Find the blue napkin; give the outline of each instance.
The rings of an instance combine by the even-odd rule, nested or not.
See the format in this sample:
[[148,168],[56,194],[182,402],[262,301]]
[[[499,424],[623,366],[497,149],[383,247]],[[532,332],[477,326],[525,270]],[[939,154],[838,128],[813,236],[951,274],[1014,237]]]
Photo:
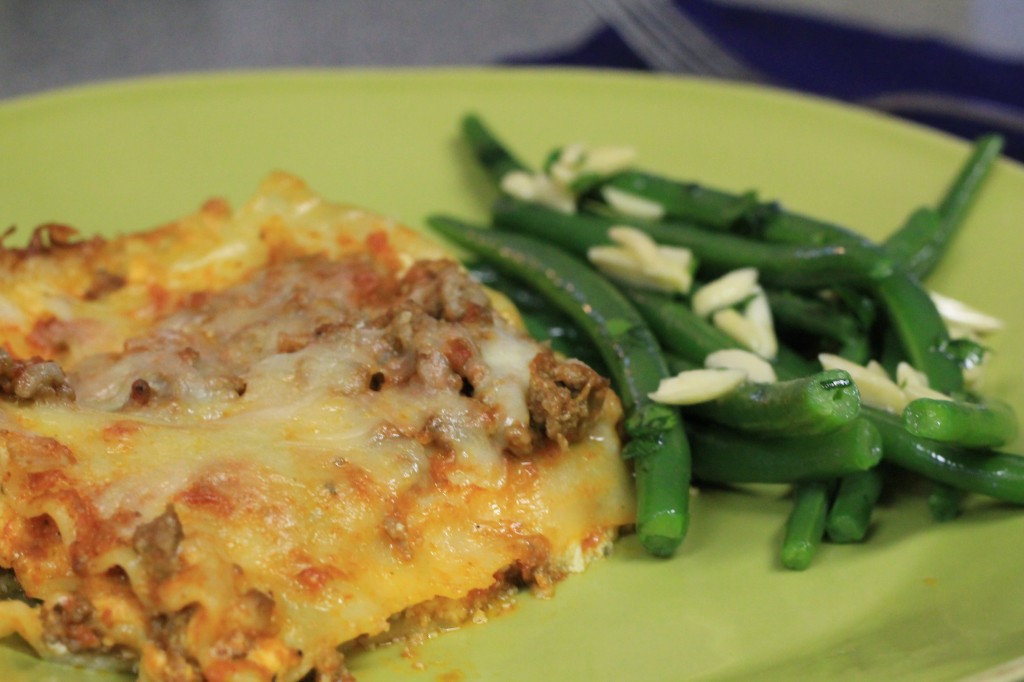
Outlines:
[[942,40],[854,26],[833,19],[757,7],[718,3],[711,0],[666,0],[661,8],[671,10],[658,21],[647,20],[645,34],[627,2],[590,0],[604,24],[580,44],[547,54],[519,56],[508,61],[515,64],[554,65],[668,71],[763,83],[818,95],[876,109],[972,140],[985,132],[998,132],[1006,138],[1005,155],[1024,161],[1024,60],[987,54]]

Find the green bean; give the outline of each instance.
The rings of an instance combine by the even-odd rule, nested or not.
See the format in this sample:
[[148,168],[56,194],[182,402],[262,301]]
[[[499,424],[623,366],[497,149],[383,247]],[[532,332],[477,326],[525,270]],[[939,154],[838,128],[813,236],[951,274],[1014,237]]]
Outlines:
[[946,354],[965,370],[975,369],[984,362],[990,351],[990,349],[975,340],[964,337],[952,339],[946,344],[945,349]]
[[867,407],[862,407],[862,412],[881,433],[886,460],[903,468],[917,473],[935,481],[960,489],[985,495],[999,500],[1024,505],[1024,456],[988,450],[969,449],[917,437],[908,432],[898,417]]
[[691,414],[743,432],[769,437],[795,437],[828,433],[848,424],[858,416],[860,407],[859,391],[848,373],[842,370],[827,370],[808,377],[773,383],[746,382],[731,392],[715,400],[683,407],[684,416]]
[[658,174],[631,169],[608,178],[600,187],[609,186],[658,204],[665,210],[664,218],[669,221],[679,221],[732,232],[769,241],[816,246],[836,245],[857,247],[871,244],[868,240],[845,228],[784,209],[776,202],[759,202],[756,192],[750,191],[737,194],[695,183],[678,181]]
[[941,483],[933,482],[931,491],[928,497],[928,507],[933,519],[939,522],[945,522],[957,518],[962,512],[962,500],[968,495],[966,491]]
[[862,248],[877,249],[877,245],[861,235],[836,224],[783,210],[779,210],[767,220],[760,232],[760,237],[771,242],[817,246],[844,246],[858,249]]
[[1002,150],[1004,141],[1000,135],[991,134],[983,136],[976,141],[970,155],[945,193],[938,206],[930,215],[928,210],[915,212],[904,226],[885,241],[886,252],[915,276],[923,279],[933,270],[945,252],[963,221],[988,175],[995,164]]
[[831,541],[839,543],[859,542],[865,537],[870,524],[873,509],[880,495],[882,486],[882,476],[876,468],[867,471],[852,473],[841,478],[829,514],[826,526],[828,536]]
[[946,192],[938,207],[940,214],[956,223],[969,210],[977,195],[978,190],[990,172],[1002,151],[1005,140],[999,134],[986,134],[976,141],[971,154]]
[[706,356],[718,350],[743,348],[740,343],[694,312],[689,306],[666,295],[638,289],[624,289],[624,292],[647,321],[652,330],[665,347],[702,366]]
[[826,480],[874,467],[881,460],[882,452],[878,433],[871,423],[858,418],[846,426],[825,434],[792,438],[765,438],[743,433],[709,422],[694,420],[688,423],[687,431],[693,450],[693,474],[696,479],[714,483],[792,483],[813,480]]
[[833,302],[802,296],[791,291],[769,290],[767,294],[777,328],[795,330],[803,334],[830,340],[839,346],[833,352],[857,364],[866,364],[870,358],[870,351],[867,336],[858,319],[852,315],[839,309]]
[[612,226],[627,224],[645,232],[659,243],[691,248],[699,261],[701,274],[714,276],[743,267],[758,268],[760,282],[786,288],[813,288],[843,284],[867,285],[890,274],[892,269],[888,261],[879,257],[876,251],[830,246],[813,247],[773,244],[703,229],[680,223],[666,223],[638,220],[619,220],[589,215],[567,214],[538,205],[506,197],[496,203],[493,213],[495,226],[502,229],[529,234],[583,256],[590,247],[612,243],[607,233]]
[[500,187],[502,180],[507,173],[514,171],[529,171],[528,167],[511,153],[507,147],[496,137],[479,116],[471,113],[464,116],[462,122],[462,130],[463,138],[468,144],[474,156],[495,187]]
[[942,219],[937,209],[929,206],[923,206],[914,210],[897,230],[883,244],[883,248],[893,261],[912,273],[915,260],[929,238],[938,233]]
[[951,221],[954,225],[963,219],[978,195],[978,190],[1002,153],[1002,148],[1005,142],[1001,135],[991,133],[981,136],[976,140],[971,154],[964,166],[949,186],[939,205],[939,212],[945,220]]
[[673,375],[686,371],[704,368],[703,363],[696,363],[670,351],[665,353],[666,360],[668,364],[670,371]]
[[909,361],[903,349],[902,344],[894,328],[888,325],[881,325],[877,333],[875,361],[879,362],[890,377],[896,377],[899,363]]
[[862,292],[844,287],[834,287],[827,290],[830,295],[834,296],[844,309],[850,313],[859,322],[861,329],[871,329],[877,319],[877,304],[874,299]]
[[805,482],[793,487],[793,506],[787,519],[781,553],[781,560],[784,567],[791,570],[804,570],[809,567],[822,539],[829,507],[829,482]]
[[624,457],[633,459],[637,490],[637,529],[641,542],[648,551],[657,556],[670,556],[685,537],[689,518],[690,452],[677,410],[651,402],[648,396],[670,372],[655,338],[637,311],[612,284],[572,256],[547,244],[527,237],[475,228],[453,218],[433,216],[427,222],[435,231],[532,286],[573,319],[599,349],[626,410]]
[[738,195],[713,189],[694,183],[681,182],[648,172],[631,169],[613,175],[600,184],[601,189],[608,187],[645,199],[661,206],[667,219],[691,222],[716,228],[729,229],[740,220],[751,219],[759,204],[756,193],[749,192]]
[[984,403],[973,403],[926,398],[912,400],[905,408],[902,415],[904,427],[914,435],[966,447],[1001,447],[1013,441],[1018,433],[1018,422],[1013,409],[1009,404],[999,401],[991,401]]
[[778,378],[782,380],[794,379],[811,375],[820,370],[820,365],[805,358],[787,345],[779,343],[776,359],[771,361]]
[[943,393],[953,395],[959,393],[963,387],[963,374],[961,366],[949,351],[950,340],[947,329],[931,298],[918,281],[906,273],[898,271],[876,283],[875,290],[909,362],[928,377],[930,387]]

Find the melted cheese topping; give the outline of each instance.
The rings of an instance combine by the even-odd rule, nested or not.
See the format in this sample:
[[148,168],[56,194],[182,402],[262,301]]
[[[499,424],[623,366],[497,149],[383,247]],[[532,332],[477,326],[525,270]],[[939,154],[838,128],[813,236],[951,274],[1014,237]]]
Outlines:
[[[493,592],[508,580],[549,582],[581,568],[633,517],[631,482],[618,453],[619,403],[598,377],[575,364],[565,378],[550,381],[551,353],[524,335],[439,247],[406,229],[360,209],[326,203],[291,176],[275,175],[237,212],[211,201],[197,214],[154,231],[115,240],[69,244],[63,231],[38,232],[29,249],[0,251],[0,322],[8,355],[0,387],[17,382],[18,373],[51,360],[67,373],[63,392],[5,393],[0,404],[0,525],[0,566],[12,568],[32,603],[0,602],[0,636],[17,632],[43,655],[79,664],[137,668],[142,679],[298,680],[314,667],[327,679],[344,674],[339,646],[386,635],[398,614],[427,605],[426,629],[442,623],[442,604]],[[553,435],[540,427],[538,391],[578,409],[578,426]]]

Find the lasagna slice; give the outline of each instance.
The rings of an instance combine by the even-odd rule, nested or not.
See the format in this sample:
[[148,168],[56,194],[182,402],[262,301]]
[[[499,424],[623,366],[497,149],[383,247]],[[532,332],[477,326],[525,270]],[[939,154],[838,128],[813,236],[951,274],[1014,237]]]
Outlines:
[[632,480],[618,453],[619,402],[604,379],[579,361],[561,358],[525,335],[511,306],[472,280],[444,250],[417,233],[363,210],[324,202],[294,177],[277,173],[237,212],[220,201],[210,201],[196,214],[149,232],[112,239],[77,240],[66,225],[40,226],[25,247],[0,249],[0,572],[24,593],[0,602],[0,637],[17,633],[46,659],[132,671],[144,680],[297,680],[314,671],[319,680],[347,679],[343,657],[354,646],[452,626],[485,613],[522,585],[548,586],[601,554],[633,514]]

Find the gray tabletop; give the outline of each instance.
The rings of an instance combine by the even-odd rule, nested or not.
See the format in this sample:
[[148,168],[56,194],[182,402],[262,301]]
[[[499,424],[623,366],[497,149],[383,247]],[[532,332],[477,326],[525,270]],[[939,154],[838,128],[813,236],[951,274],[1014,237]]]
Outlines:
[[496,64],[511,56],[539,54],[584,40],[599,24],[599,18],[585,0],[193,0],[0,0],[0,99],[77,84],[163,73],[286,67],[374,67]]

